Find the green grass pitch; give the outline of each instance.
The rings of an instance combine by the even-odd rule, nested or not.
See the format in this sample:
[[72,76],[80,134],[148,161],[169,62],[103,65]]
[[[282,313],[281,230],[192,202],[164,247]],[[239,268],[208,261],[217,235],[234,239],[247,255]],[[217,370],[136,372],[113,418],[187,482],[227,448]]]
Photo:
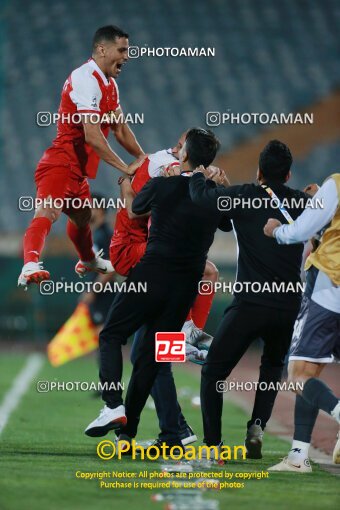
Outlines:
[[[164,509],[164,502],[151,502],[151,495],[162,491],[114,489],[100,489],[98,480],[80,480],[75,477],[76,470],[91,472],[102,471],[127,471],[160,470],[160,463],[128,459],[104,461],[96,456],[96,446],[100,439],[88,438],[83,433],[84,428],[97,414],[102,405],[101,400],[93,398],[87,391],[37,393],[34,381],[17,409],[13,412],[7,425],[0,437],[0,510],[68,510],[121,509],[125,510]],[[204,492],[204,498],[217,499],[220,504],[220,510],[228,508],[259,510],[268,509],[334,509],[339,503],[339,478],[323,471],[316,465],[312,474],[306,475],[271,473],[268,479],[247,481],[244,489],[228,489]],[[199,367],[195,373],[186,371],[184,367],[175,367],[175,378],[184,415],[202,441],[202,430],[200,409],[191,405],[191,395],[199,393]],[[57,369],[52,368],[46,361],[38,376],[37,380],[80,381],[96,381],[97,375],[95,357],[78,360]],[[264,445],[264,458],[259,461],[231,461],[223,467],[216,467],[232,472],[265,470],[287,453],[288,443],[266,433]],[[247,416],[233,404],[226,403],[224,409],[224,442],[229,445],[243,445]],[[0,361],[0,402],[11,385],[13,380],[25,363],[25,355],[2,354]],[[158,425],[154,409],[146,408],[143,414],[138,439],[151,439],[157,437]],[[123,380],[127,382],[130,368],[127,363]],[[113,433],[106,438],[115,438]]]

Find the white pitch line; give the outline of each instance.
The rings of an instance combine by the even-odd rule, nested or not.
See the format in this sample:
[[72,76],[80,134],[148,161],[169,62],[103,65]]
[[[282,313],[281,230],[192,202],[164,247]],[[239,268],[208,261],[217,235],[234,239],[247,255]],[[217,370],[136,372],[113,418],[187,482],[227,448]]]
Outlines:
[[12,413],[18,406],[23,396],[29,388],[30,384],[35,376],[41,368],[44,362],[44,356],[39,354],[33,354],[28,357],[25,365],[14,380],[12,386],[5,395],[0,407],[0,434],[2,433]]

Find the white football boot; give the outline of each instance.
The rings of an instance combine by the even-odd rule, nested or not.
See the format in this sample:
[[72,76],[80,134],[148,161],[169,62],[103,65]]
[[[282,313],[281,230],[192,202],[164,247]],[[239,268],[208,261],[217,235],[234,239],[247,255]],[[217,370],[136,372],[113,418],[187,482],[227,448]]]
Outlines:
[[80,260],[77,263],[75,267],[75,271],[81,279],[89,272],[96,272],[102,274],[109,274],[114,272],[114,269],[110,261],[101,257],[103,250],[100,250],[96,255],[94,259],[90,261],[85,262]]
[[333,462],[336,464],[340,464],[340,429],[337,435],[337,441],[334,448],[333,453]]
[[18,279],[18,286],[27,289],[27,286],[31,283],[35,283],[39,284],[42,281],[50,279],[50,273],[43,269],[43,262],[27,262],[23,267],[20,275]]
[[292,462],[288,460],[288,455],[279,463],[273,466],[268,468],[268,471],[294,472],[305,473],[312,473],[312,468],[308,457],[304,458],[301,458],[301,460],[296,462]]
[[[336,464],[340,464],[340,428],[337,437],[337,441],[333,451],[333,462]],[[331,412],[331,416],[340,424],[340,400],[337,405],[335,407]]]
[[127,420],[125,413],[125,407],[121,405],[113,409],[110,408],[105,405],[103,409],[101,410],[99,415],[94,421],[89,424],[85,430],[85,434],[91,437],[100,437],[104,436],[111,430],[126,426]]

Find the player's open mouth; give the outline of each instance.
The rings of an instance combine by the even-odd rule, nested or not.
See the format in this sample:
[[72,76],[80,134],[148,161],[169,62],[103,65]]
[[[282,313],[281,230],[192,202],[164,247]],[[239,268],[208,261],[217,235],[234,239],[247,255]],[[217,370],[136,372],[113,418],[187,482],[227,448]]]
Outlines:
[[117,63],[116,66],[118,72],[121,72],[121,70],[123,66],[124,64],[125,66],[125,62],[121,62],[123,63]]

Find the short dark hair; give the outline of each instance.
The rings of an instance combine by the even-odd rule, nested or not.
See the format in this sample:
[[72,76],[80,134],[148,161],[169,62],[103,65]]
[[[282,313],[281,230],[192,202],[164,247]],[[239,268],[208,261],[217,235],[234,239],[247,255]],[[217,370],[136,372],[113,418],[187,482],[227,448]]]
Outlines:
[[93,50],[95,50],[98,44],[105,41],[109,41],[114,42],[116,38],[125,37],[123,38],[127,38],[130,36],[117,26],[113,25],[109,25],[100,28],[97,30],[93,38]]
[[275,182],[285,182],[290,170],[293,160],[289,147],[279,140],[271,140],[264,148],[260,154],[259,161],[259,168],[264,178],[267,180]]
[[213,161],[220,146],[220,142],[212,131],[199,128],[191,128],[187,133],[185,142],[185,146],[188,157],[188,162],[191,168],[193,169],[201,165],[208,167]]

